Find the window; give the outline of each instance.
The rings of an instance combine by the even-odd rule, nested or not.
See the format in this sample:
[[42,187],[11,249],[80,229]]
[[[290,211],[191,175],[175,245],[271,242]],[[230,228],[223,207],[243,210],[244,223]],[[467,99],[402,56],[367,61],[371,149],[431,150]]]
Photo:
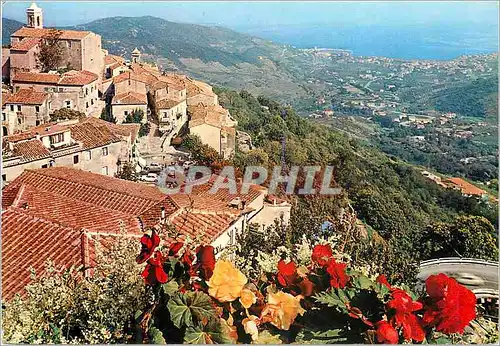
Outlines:
[[20,90],[20,87],[18,85],[16,88],[16,92]]
[[21,125],[22,123],[22,119],[20,118],[18,118],[18,124]]
[[128,115],[128,111],[124,111],[124,115],[127,116]]
[[92,85],[90,90],[91,90],[92,93],[93,91],[93,87]]
[[78,155],[74,155],[73,160],[74,164],[78,164],[79,160],[79,156]]
[[95,100],[91,99],[91,105],[95,104],[94,103],[94,101]]
[[85,94],[88,95],[88,88],[85,89]]
[[2,181],[5,182],[6,180],[6,174],[2,174]]
[[40,106],[35,106],[35,110],[36,112],[40,112]]
[[107,147],[103,147],[102,150],[102,156],[107,156],[108,154],[108,149]]
[[36,126],[38,126],[42,123],[41,122],[40,120],[36,120]]
[[2,113],[2,121],[6,121],[6,114],[4,113]]
[[109,167],[105,166],[101,168],[101,174],[106,175],[108,175],[108,168]]
[[10,110],[13,111],[14,111],[14,105],[10,105]]
[[66,100],[65,102],[66,108],[71,108],[71,101],[70,100]]
[[44,164],[40,167],[43,168],[48,168],[48,165],[46,164]]
[[49,102],[48,105],[49,111],[51,108],[51,102]]
[[89,104],[90,103],[86,102],[86,108],[89,108]]
[[50,136],[49,141],[50,139],[50,144],[54,144],[59,143],[64,141],[64,134],[62,133],[61,133],[54,135]]
[[20,112],[21,112],[21,106],[19,105],[17,105],[17,111]]
[[89,150],[85,152],[85,158],[86,160],[90,160],[92,159],[91,150]]

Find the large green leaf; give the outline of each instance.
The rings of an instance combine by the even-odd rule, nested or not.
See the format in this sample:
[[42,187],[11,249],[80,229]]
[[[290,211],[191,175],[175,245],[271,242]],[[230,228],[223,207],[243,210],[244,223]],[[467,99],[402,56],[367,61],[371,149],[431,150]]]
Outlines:
[[281,344],[283,343],[279,336],[280,335],[271,334],[268,330],[264,330],[260,332],[259,333],[257,340],[256,340],[251,343],[256,344]]
[[353,282],[355,287],[359,289],[368,289],[373,286],[373,283],[369,278],[364,275],[360,275],[358,276],[353,278]]
[[184,344],[216,344],[232,343],[231,339],[227,336],[223,329],[219,319],[212,319],[204,326],[200,323],[195,326],[187,328],[184,338]]
[[151,327],[150,327],[148,332],[149,334],[150,343],[155,344],[166,344],[166,342],[160,330],[153,326]]
[[171,296],[175,294],[178,291],[179,287],[178,283],[176,281],[172,280],[162,285],[161,284],[164,294]]
[[304,329],[297,334],[295,343],[306,344],[324,344],[341,343],[346,341],[346,338],[341,334],[343,330],[339,329],[334,329],[323,331],[315,331]]
[[184,294],[178,293],[174,294],[167,304],[168,309],[170,313],[173,324],[178,328],[185,326],[189,327],[194,326],[194,321],[193,317],[198,320],[204,317],[210,318],[215,315],[215,310],[211,303],[210,297],[206,294],[202,292],[197,291],[195,292],[188,292]]
[[345,300],[346,298],[344,294],[342,298],[337,295],[332,289],[331,291],[319,293],[314,296],[313,298],[320,303],[324,304],[330,307],[334,307],[338,308],[342,311],[346,311]]

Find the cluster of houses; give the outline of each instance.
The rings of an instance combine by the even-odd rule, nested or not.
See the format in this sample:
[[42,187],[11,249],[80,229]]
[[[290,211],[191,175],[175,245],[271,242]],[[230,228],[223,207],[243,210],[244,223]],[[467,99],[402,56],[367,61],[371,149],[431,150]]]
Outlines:
[[463,196],[470,197],[477,197],[485,199],[488,198],[488,193],[485,191],[466,181],[461,178],[457,177],[442,179],[441,177],[427,171],[422,171],[421,174],[428,179],[432,181],[438,185],[444,188],[448,188],[456,190],[461,192]]
[[[9,299],[18,293],[23,294],[25,285],[30,282],[30,267],[43,274],[45,264],[49,259],[56,265],[83,265],[86,275],[91,275],[99,245],[119,237],[140,237],[147,228],[172,224],[183,238],[189,237],[220,248],[234,243],[236,234],[252,222],[263,228],[280,218],[287,223],[291,206],[283,201],[269,198],[266,188],[254,185],[247,194],[229,192],[226,188],[214,194],[209,192],[217,176],[204,185],[195,186],[191,194],[166,195],[157,187],[115,178],[125,162],[134,162],[141,154],[138,150],[141,124],[127,121],[128,116],[141,110],[144,115],[142,122],[151,124],[153,129],[145,138],[159,138],[160,151],[190,133],[195,134],[225,157],[232,156],[235,148],[237,123],[220,104],[211,86],[183,75],[161,72],[157,66],[141,61],[141,53],[137,48],[131,53],[131,60],[110,54],[101,47],[101,36],[87,31],[59,30],[57,43],[64,50],[58,70],[41,71],[38,61],[41,46],[54,29],[44,28],[42,9],[33,3],[27,10],[27,25],[11,35],[11,47],[2,51],[2,297]],[[60,109],[82,112],[78,118],[61,119],[53,114]],[[101,113],[111,115],[117,123],[101,120]]]
[[[27,25],[12,33],[10,49],[2,49],[3,76],[2,91],[2,140],[13,144],[22,141],[19,133],[34,134],[43,137],[54,130],[45,131],[45,128],[55,128],[50,116],[59,109],[68,109],[83,113],[89,117],[98,118],[105,109],[115,120],[117,125],[125,123],[128,116],[139,110],[143,113],[143,123],[149,122],[155,125],[149,136],[158,138],[158,151],[165,150],[187,133],[198,134],[203,142],[210,145],[221,155],[227,158],[234,153],[237,122],[233,120],[228,111],[219,105],[217,96],[209,85],[184,75],[162,72],[156,65],[141,61],[141,52],[136,48],[131,54],[131,60],[109,54],[101,45],[101,37],[89,31],[57,30],[56,44],[61,47],[62,55],[57,70],[42,71],[39,60],[41,46],[48,35],[52,35],[55,29],[44,28],[42,10],[34,2],[27,10]],[[4,146],[3,156],[19,157],[15,165],[22,166],[5,173],[3,182],[7,183],[15,178],[25,168],[41,168],[45,163],[38,165],[38,156],[24,155],[24,151],[8,149],[18,145]],[[106,170],[110,176],[120,169],[118,163],[123,162],[118,156],[114,156],[117,164]],[[91,169],[92,172],[101,173],[105,169]],[[47,142],[49,151],[54,143]],[[55,159],[55,166],[62,164]],[[41,142],[36,144],[40,148]]]

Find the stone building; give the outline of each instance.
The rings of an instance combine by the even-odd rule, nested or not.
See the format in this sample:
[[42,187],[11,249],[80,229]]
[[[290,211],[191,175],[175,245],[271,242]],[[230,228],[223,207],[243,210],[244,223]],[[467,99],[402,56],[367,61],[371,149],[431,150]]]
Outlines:
[[14,48],[10,63],[10,73],[11,77],[19,71],[31,71],[36,70],[36,53],[39,45],[42,40],[56,31],[58,32],[58,44],[63,48],[63,56],[59,67],[80,70],[90,71],[96,74],[101,78],[104,65],[104,55],[101,44],[101,36],[89,31],[62,30],[56,29],[44,28],[42,9],[33,3],[26,11],[27,15],[27,25],[14,32],[11,36],[11,46]]
[[12,79],[12,85],[15,91],[22,89],[32,89],[36,91],[51,93],[51,98],[49,108],[50,112],[63,108],[73,109],[87,114],[96,111],[98,107],[98,76],[92,72],[86,71],[70,71],[61,75],[56,73],[43,73],[21,72],[17,73]]
[[23,131],[33,127],[38,126],[49,121],[50,119],[49,115],[50,111],[49,107],[50,99],[50,94],[43,92],[38,92],[31,89],[22,89],[17,92],[9,96],[5,101],[5,107],[6,123],[2,125],[7,127],[7,131],[4,131],[4,135],[8,134],[12,134],[18,131]]
[[229,111],[218,105],[216,106],[207,106],[201,103],[196,106],[188,106],[189,120],[189,132],[199,136],[202,142],[209,145],[225,158],[229,157],[234,153],[236,140],[236,132],[235,128],[238,122],[231,118]]
[[124,143],[122,138],[111,129],[105,126],[99,126],[90,121],[79,122],[75,120],[65,122],[45,124],[31,129],[27,131],[3,137],[2,155],[3,159],[2,183],[7,184],[16,178],[26,169],[31,169],[62,166],[73,167],[96,173],[113,176],[118,170],[118,164]]
[[144,115],[142,120],[143,124],[147,122],[148,105],[147,98],[146,94],[142,94],[132,91],[130,91],[115,95],[112,99],[111,106],[112,114],[118,124],[122,123],[126,120],[127,116],[132,114],[136,110],[142,111]]

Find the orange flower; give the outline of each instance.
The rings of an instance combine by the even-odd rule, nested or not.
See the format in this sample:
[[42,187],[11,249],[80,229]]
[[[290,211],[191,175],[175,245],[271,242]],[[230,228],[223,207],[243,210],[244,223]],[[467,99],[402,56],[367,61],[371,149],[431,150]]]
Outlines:
[[248,316],[250,317],[243,319],[242,324],[244,328],[245,333],[249,334],[254,342],[258,339],[258,328],[257,326],[259,322],[259,318],[253,315]]
[[264,322],[269,322],[281,330],[288,330],[298,314],[302,315],[305,311],[300,305],[301,295],[295,297],[290,294],[286,293],[280,291],[280,292],[268,294],[268,302],[262,311],[261,318]]
[[257,299],[256,295],[250,290],[248,289],[244,289],[241,291],[240,300],[240,301],[244,308],[248,309],[249,308],[254,304],[255,304]]
[[241,294],[243,287],[247,282],[246,276],[233,266],[233,265],[230,261],[220,260],[215,265],[213,274],[208,282],[209,294],[221,302],[228,302],[236,300]]

